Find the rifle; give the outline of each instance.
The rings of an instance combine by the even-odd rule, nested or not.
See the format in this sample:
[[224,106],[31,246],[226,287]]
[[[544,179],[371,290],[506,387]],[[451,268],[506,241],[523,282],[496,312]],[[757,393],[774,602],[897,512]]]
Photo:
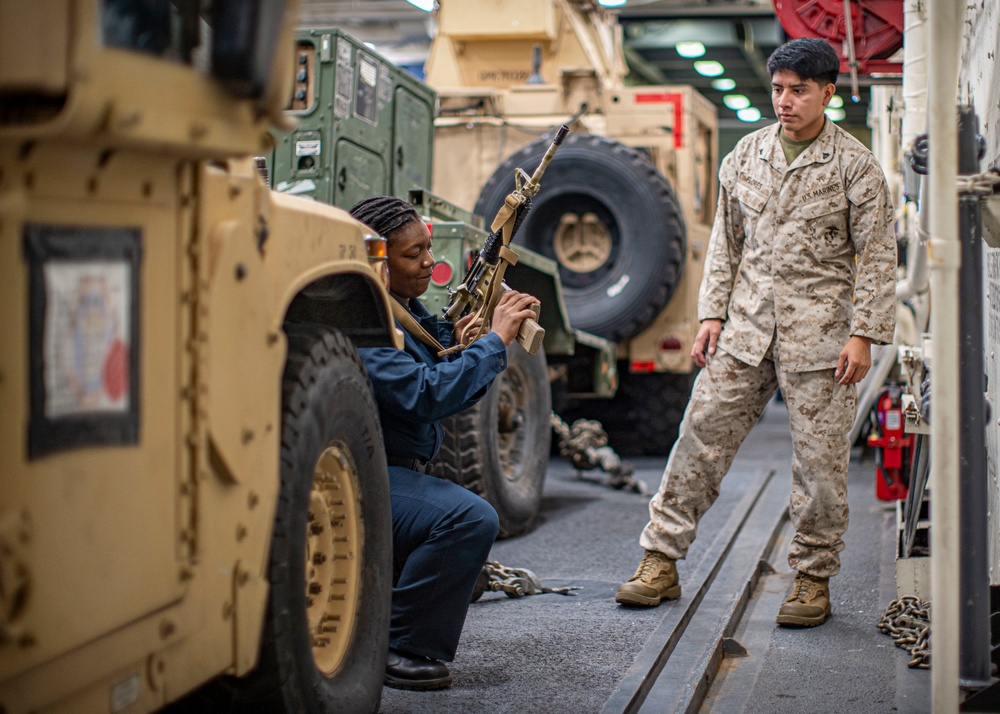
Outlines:
[[[490,232],[482,248],[459,286],[450,292],[450,304],[442,309],[446,319],[453,322],[471,312],[483,321],[478,336],[484,333],[502,293],[511,289],[502,281],[506,267],[517,263],[518,255],[509,246],[531,207],[531,200],[538,193],[541,177],[569,131],[568,125],[562,124],[535,171],[530,176],[520,168],[515,170],[515,189],[508,195],[491,223]],[[519,328],[517,340],[529,354],[536,354],[541,345],[545,330],[537,322],[541,305],[534,304],[535,319],[526,319]],[[445,354],[462,348],[457,346],[446,350]]]

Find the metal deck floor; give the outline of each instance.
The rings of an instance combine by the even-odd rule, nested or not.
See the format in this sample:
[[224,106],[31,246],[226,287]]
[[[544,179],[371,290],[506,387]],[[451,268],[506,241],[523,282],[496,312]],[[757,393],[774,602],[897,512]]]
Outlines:
[[[682,599],[647,610],[620,607],[613,600],[618,584],[631,575],[642,553],[637,538],[648,517],[646,497],[607,488],[599,472],[578,473],[560,458],[550,461],[540,525],[530,534],[496,543],[490,557],[505,565],[533,570],[546,586],[581,586],[575,597],[548,594],[515,599],[491,592],[471,606],[453,670],[453,688],[435,693],[383,689],[382,714],[464,712],[712,712],[915,713],[929,710],[930,672],[906,669],[909,657],[874,625],[894,596],[894,510],[874,498],[874,465],[852,460],[849,487],[851,516],[841,574],[831,581],[833,617],[820,628],[788,629],[774,625],[774,615],[791,586],[792,575],[785,557],[789,531],[784,511],[787,504],[791,448],[784,405],[772,402],[739,453],[717,501],[701,521],[698,536],[686,560],[678,563],[683,591]],[[666,457],[635,459],[636,475],[655,491]]]

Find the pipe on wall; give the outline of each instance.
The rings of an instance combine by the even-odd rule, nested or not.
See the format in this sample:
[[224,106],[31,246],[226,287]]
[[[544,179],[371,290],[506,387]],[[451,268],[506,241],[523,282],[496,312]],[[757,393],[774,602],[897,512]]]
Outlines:
[[931,515],[931,600],[933,604],[934,664],[931,670],[933,712],[957,712],[959,707],[959,551],[960,547],[959,528],[959,376],[958,371],[959,333],[958,278],[960,262],[957,189],[959,56],[965,5],[948,0],[929,0],[929,25],[935,28],[935,42],[929,44],[928,83],[929,156],[930,264],[930,287],[933,303],[931,318],[933,398],[931,402],[931,481],[933,504]]

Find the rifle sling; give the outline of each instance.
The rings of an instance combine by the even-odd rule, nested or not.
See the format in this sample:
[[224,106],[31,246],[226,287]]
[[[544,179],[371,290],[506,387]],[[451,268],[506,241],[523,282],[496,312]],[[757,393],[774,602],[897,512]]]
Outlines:
[[394,318],[402,325],[404,329],[434,351],[439,357],[446,353],[446,349],[429,333],[423,327],[409,311],[395,299],[391,299],[391,306]]

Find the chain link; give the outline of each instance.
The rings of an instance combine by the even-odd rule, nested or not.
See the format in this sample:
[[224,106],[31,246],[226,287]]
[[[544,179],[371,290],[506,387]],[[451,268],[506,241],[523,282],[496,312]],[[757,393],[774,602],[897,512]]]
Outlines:
[[560,455],[565,458],[579,471],[599,469],[609,474],[609,485],[616,489],[632,491],[641,495],[649,495],[644,483],[635,478],[633,465],[627,461],[623,461],[608,444],[608,436],[599,421],[579,419],[569,425],[554,412],[550,416],[550,423],[557,436]]
[[905,596],[891,602],[876,627],[882,632],[892,637],[896,645],[911,654],[912,658],[908,664],[909,667],[929,669],[931,656],[930,645],[930,602],[924,603],[918,598],[913,596]]
[[496,561],[485,561],[484,570],[488,575],[488,581],[485,586],[485,590],[497,592],[503,591],[508,597],[517,598],[529,595],[552,593],[567,595],[573,595],[572,591],[579,590],[579,587],[562,587],[552,588],[544,587],[536,575],[531,570],[504,566]]

